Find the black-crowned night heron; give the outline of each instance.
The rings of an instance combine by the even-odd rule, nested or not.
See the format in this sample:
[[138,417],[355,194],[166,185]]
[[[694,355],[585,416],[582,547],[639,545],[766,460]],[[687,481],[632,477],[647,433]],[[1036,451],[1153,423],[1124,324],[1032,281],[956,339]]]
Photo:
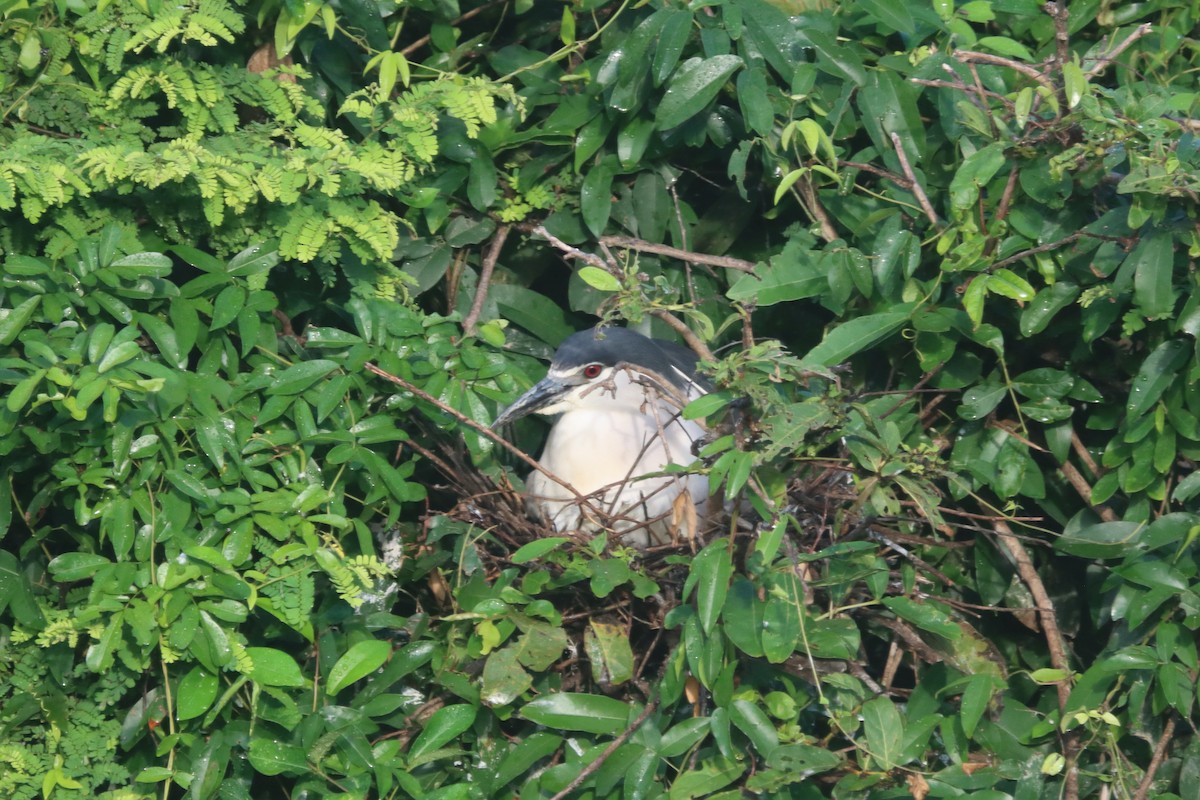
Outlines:
[[567,338],[555,353],[546,376],[499,415],[493,428],[532,413],[557,416],[543,450],[539,465],[554,478],[535,470],[526,481],[532,509],[559,532],[607,530],[622,537],[624,543],[642,548],[694,533],[696,519],[703,515],[708,496],[708,480],[703,474],[663,474],[666,465],[688,466],[696,459],[692,446],[706,432],[700,423],[682,418],[680,410],[707,389],[695,372],[697,357],[681,345],[646,337],[625,328],[583,330]]

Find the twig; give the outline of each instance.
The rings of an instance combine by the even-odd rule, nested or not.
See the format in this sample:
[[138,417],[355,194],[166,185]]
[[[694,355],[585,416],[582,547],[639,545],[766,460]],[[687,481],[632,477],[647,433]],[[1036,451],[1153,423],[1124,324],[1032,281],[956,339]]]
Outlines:
[[[996,213],[992,223],[993,227],[997,225],[1007,217],[1011,203],[1018,181],[1019,172],[1018,167],[1015,163],[1011,170]],[[994,247],[998,240],[994,238],[989,241],[987,252],[988,256],[994,251]]]
[[500,253],[511,229],[510,224],[502,224],[495,232],[481,266],[480,278],[470,310],[462,325],[465,335],[470,336],[475,334],[477,323],[483,308],[492,276]]
[[592,763],[583,768],[579,774],[562,790],[553,796],[550,800],[564,800],[605,763],[619,747],[623,745],[657,707],[657,699],[651,699],[643,710],[630,726],[615,739],[610,744]]
[[528,455],[489,428],[475,421],[404,379],[383,370],[371,362],[366,362],[363,368],[399,386],[424,401],[433,405],[473,430],[491,440],[512,453],[518,458],[572,493],[578,502],[584,503],[586,499],[572,486],[544,467]]
[[822,238],[828,242],[832,242],[840,238],[828,214],[823,207],[820,202],[815,189],[809,176],[805,175],[793,186],[800,193],[810,214],[818,224]]
[[1105,506],[1096,507],[1092,501],[1092,488],[1082,474],[1069,461],[1064,463],[1059,467],[1062,474],[1085,502],[1100,515],[1105,522],[1117,521],[1117,516],[1113,510]]
[[1093,66],[1086,71],[1085,78],[1090,79],[1102,72],[1113,60],[1136,41],[1152,32],[1152,24],[1144,23],[1137,28],[1118,44],[1099,58]]
[[638,251],[661,255],[689,262],[748,272],[753,272],[756,266],[753,262],[726,256],[703,254],[629,237],[617,236],[602,236],[599,241],[603,244],[616,247],[623,247]]
[[1069,11],[1065,4],[1052,0],[1043,5],[1042,10],[1053,19],[1055,31],[1056,58],[1060,68],[1071,60],[1069,48],[1069,32],[1068,27]]
[[[965,83],[958,81],[932,80],[933,79],[909,78],[910,82],[919,85],[940,88],[956,89],[964,91],[970,90]],[[983,95],[994,99],[1002,103],[1007,106],[1013,106],[1012,101],[999,93],[984,88]]]
[[[907,190],[911,189],[912,182],[905,178],[892,172],[867,163],[839,159],[837,163],[839,168],[843,167],[861,170],[887,179],[899,186]],[[925,81],[926,85],[943,84],[946,82],[941,82]],[[913,78],[914,83],[921,82]]]
[[918,181],[905,153],[899,134],[890,131],[890,137],[901,165],[904,174],[912,184],[911,189],[927,218],[935,228],[940,229],[940,224],[937,216],[923,188]]
[[[568,255],[581,260],[587,264],[612,273],[614,268],[603,259],[592,253],[580,250],[566,243],[549,233],[543,225],[536,225],[530,232],[543,237],[557,249]],[[618,270],[617,277],[621,277]]]
[[[449,26],[453,27],[467,21],[483,12],[488,10],[497,5],[508,2],[508,0],[492,0],[492,1],[476,8],[469,10],[450,22]],[[402,55],[406,57],[430,42],[431,36],[427,33],[400,51]]]
[[1156,745],[1150,762],[1141,781],[1136,790],[1132,800],[1146,800],[1156,772],[1165,759],[1168,747],[1173,737],[1176,725],[1176,718],[1172,715],[1166,723],[1161,737]]
[[1057,89],[1047,76],[1037,69],[1025,63],[987,53],[965,50],[956,50],[953,57],[964,63],[981,63],[1007,67],[1031,78],[1052,92]]
[[1076,432],[1072,431],[1071,445],[1073,450],[1092,474],[1097,478],[1101,477],[1104,471],[1096,462],[1092,455],[1084,445]]
[[1083,232],[1077,232],[1057,241],[1034,247],[1004,259],[991,265],[990,269],[997,269],[1019,261],[1032,255],[1057,249],[1063,246],[1071,243],[1081,238],[1085,235]]
[[[1051,599],[1024,545],[1004,521],[995,521],[994,528],[1003,546],[1013,558],[1019,576],[1029,590],[1034,602],[1046,641],[1052,666],[1069,675],[1070,669],[1062,636]],[[1064,797],[1068,800],[1078,800],[1078,771],[1076,765],[1078,746],[1075,736],[1068,734],[1062,738],[1063,754],[1066,760],[1064,779]],[[1060,714],[1065,716],[1071,689],[1069,678],[1057,682],[1055,686]]]
[[[1018,574],[1029,590],[1035,602],[1047,643],[1052,666],[1066,673],[1070,673],[1070,668],[1053,605],[1045,586],[1021,540],[1016,536],[1006,522],[997,519],[994,523],[994,528],[1001,542],[1014,560]],[[1065,712],[1070,690],[1067,680],[1056,683],[1060,712]]]
[[710,349],[684,323],[668,311],[661,309],[651,309],[649,313],[664,322],[683,338],[690,348],[703,360],[713,362],[717,359]]

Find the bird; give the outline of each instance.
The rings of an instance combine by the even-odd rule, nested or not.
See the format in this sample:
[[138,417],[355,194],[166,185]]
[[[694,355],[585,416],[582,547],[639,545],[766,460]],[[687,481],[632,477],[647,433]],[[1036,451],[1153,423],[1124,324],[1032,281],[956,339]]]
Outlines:
[[493,429],[534,413],[555,417],[536,469],[526,480],[527,500],[533,514],[558,531],[610,532],[638,550],[674,541],[680,533],[695,534],[695,521],[703,516],[710,491],[705,474],[663,471],[669,465],[688,466],[697,459],[694,445],[705,438],[706,428],[698,421],[684,419],[680,411],[689,401],[708,392],[710,385],[696,372],[697,358],[688,348],[617,327],[597,327],[568,336],[555,352],[546,376],[497,415]]

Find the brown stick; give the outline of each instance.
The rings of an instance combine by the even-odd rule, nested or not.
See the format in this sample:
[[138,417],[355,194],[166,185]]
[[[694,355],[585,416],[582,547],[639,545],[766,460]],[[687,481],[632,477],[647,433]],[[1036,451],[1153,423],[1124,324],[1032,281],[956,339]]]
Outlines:
[[748,272],[754,272],[756,264],[737,258],[699,253],[629,237],[619,236],[602,236],[599,241],[603,244],[615,247],[623,247],[638,251],[661,255],[689,262]]
[[840,238],[828,214],[821,204],[817,196],[816,191],[808,174],[806,174],[794,184],[794,188],[798,191],[804,202],[805,207],[817,223],[820,229],[822,238],[827,242],[832,242]]
[[525,463],[548,477],[571,492],[579,502],[586,502],[585,498],[572,486],[547,469],[521,450],[487,427],[477,422],[400,377],[387,372],[372,363],[368,362],[363,365],[367,370],[399,386],[424,401],[433,405],[473,430],[505,448]]
[[479,282],[468,314],[463,323],[464,335],[471,336],[475,334],[478,320],[485,302],[492,275],[502,248],[511,229],[510,224],[502,224],[497,229],[492,239],[488,250],[482,262]]
[[[1014,164],[1011,170],[997,210],[996,216],[993,220],[993,226],[1004,220],[1007,216],[1018,180],[1019,171],[1018,166]],[[996,239],[989,243],[989,255],[994,248]]]
[[1044,252],[1052,251],[1075,241],[1084,236],[1083,232],[1077,232],[1057,241],[1037,246],[1021,252],[993,264],[989,269],[997,269],[1019,261],[1032,255]]
[[1101,477],[1105,471],[1097,463],[1091,454],[1084,445],[1076,432],[1073,429],[1072,434],[1071,443],[1072,449],[1092,474],[1097,478]]
[[[497,5],[507,2],[509,0],[494,0],[491,2],[470,10],[464,13],[449,23],[451,27],[456,26],[464,22]],[[414,52],[429,43],[431,36],[426,34],[401,50],[401,54],[407,57]]]
[[1095,64],[1084,73],[1087,79],[1093,78],[1105,69],[1116,57],[1122,53],[1137,40],[1149,34],[1152,30],[1152,24],[1144,23],[1137,28],[1118,44],[1099,58]]
[[[549,233],[543,225],[536,225],[531,232],[544,238],[555,248],[568,255],[581,260],[587,264],[613,274],[615,267],[593,253],[580,250],[566,243]],[[622,277],[618,269],[615,273],[618,278]]]
[[[1020,540],[1004,521],[996,521],[994,528],[1001,543],[1013,558],[1018,574],[1029,590],[1033,598],[1047,643],[1052,666],[1070,675],[1070,668],[1062,636],[1052,602],[1028,552]],[[1066,770],[1064,776],[1064,797],[1068,800],[1078,800],[1078,772],[1076,764],[1078,746],[1074,736],[1068,733],[1062,740],[1063,753],[1066,760]],[[1065,716],[1070,693],[1069,678],[1055,683],[1060,714]]]
[[1112,509],[1105,506],[1095,506],[1092,501],[1092,488],[1081,473],[1069,462],[1064,462],[1059,469],[1067,480],[1085,502],[1100,515],[1105,522],[1117,521],[1117,515]]
[[1007,67],[1031,78],[1051,91],[1055,91],[1055,86],[1047,76],[1037,69],[1025,63],[987,53],[965,50],[955,50],[954,57],[964,63],[981,63]]
[[553,796],[550,800],[564,800],[568,797],[589,777],[598,770],[613,753],[632,735],[657,707],[657,699],[648,702],[643,710],[630,726],[617,737],[592,763],[587,766],[562,790]]
[[[950,81],[929,79],[911,78],[909,82],[919,85],[937,88],[957,89],[963,91],[969,91],[970,87],[960,81]],[[1012,101],[997,92],[985,89],[983,95],[995,99],[1007,106],[1013,106]]]
[[1172,715],[1166,723],[1161,737],[1156,745],[1150,762],[1143,777],[1134,794],[1133,800],[1146,800],[1156,772],[1165,759],[1168,747],[1173,737],[1176,725],[1176,718]]
[[649,313],[664,322],[683,338],[690,348],[703,360],[713,362],[718,360],[705,343],[680,320],[668,311],[661,309],[651,309]]
[[[1070,673],[1070,668],[1054,608],[1048,593],[1025,547],[1005,521],[997,520],[993,525],[1001,542],[1014,560],[1018,574],[1029,590],[1035,602],[1048,646],[1052,666],[1066,673]],[[1060,712],[1065,712],[1070,689],[1065,679],[1056,685],[1059,701]]]
[[1069,32],[1068,27],[1069,11],[1065,4],[1053,0],[1042,5],[1043,11],[1052,18],[1055,30],[1056,58],[1060,68],[1071,60],[1069,48]]
[[890,137],[901,165],[904,174],[912,183],[911,189],[927,218],[935,229],[940,229],[940,222],[923,188],[918,181],[905,153],[900,137],[895,132],[891,132]]

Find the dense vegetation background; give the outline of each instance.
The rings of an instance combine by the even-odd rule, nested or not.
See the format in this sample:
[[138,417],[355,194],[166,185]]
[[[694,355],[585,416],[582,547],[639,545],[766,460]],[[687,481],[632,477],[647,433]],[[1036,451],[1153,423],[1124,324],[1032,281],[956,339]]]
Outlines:
[[[1191,0],[1044,4],[1031,0],[720,0],[685,2],[380,0],[0,0],[0,662],[0,796],[15,798],[511,797],[1094,798],[1194,797],[1200,769],[1196,723],[1200,426],[1197,9]],[[547,536],[523,518],[513,492],[526,468],[479,427],[539,375],[541,357],[600,314],[671,336],[685,328],[713,352],[715,393],[692,405],[715,431],[703,459],[718,489],[747,511],[712,538],[640,555],[609,541]],[[534,452],[543,423],[528,421],[510,435]]]

